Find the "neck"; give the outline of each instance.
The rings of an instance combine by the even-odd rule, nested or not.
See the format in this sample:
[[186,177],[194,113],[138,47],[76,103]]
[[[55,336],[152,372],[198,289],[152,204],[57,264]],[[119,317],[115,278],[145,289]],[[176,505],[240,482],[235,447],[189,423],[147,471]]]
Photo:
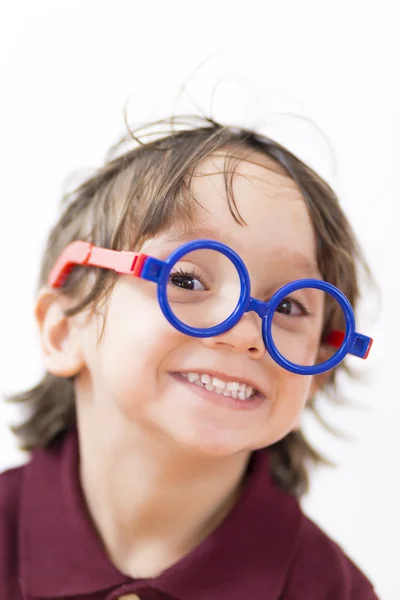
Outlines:
[[112,561],[121,572],[133,577],[154,577],[186,555],[198,545],[221,523],[240,495],[249,458],[249,453],[226,457],[205,457],[188,452],[170,440],[150,436],[139,429],[127,432],[99,429],[94,430],[90,424],[81,422],[79,429],[81,484],[89,511],[105,548]]

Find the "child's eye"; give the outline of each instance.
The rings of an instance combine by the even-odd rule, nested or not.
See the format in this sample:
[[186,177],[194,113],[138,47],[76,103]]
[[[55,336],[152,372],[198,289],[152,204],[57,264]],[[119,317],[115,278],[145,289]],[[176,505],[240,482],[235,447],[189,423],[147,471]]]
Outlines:
[[298,300],[290,297],[286,297],[278,306],[275,311],[279,313],[290,316],[302,316],[310,314],[310,312],[305,303]]
[[180,269],[170,273],[169,280],[171,284],[175,286],[186,290],[199,291],[205,291],[205,287],[201,281],[201,278],[194,273],[194,271],[188,272]]

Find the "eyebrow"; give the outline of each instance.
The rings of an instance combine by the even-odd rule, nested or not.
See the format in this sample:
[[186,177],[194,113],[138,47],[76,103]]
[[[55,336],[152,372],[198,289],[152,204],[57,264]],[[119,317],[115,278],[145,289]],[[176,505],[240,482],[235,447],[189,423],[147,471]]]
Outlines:
[[301,271],[305,275],[311,278],[322,279],[322,276],[316,262],[301,252],[282,246],[273,251],[271,259],[276,263],[284,262],[293,267],[293,270]]
[[[282,262],[287,264],[292,267],[291,271],[298,271],[311,278],[322,279],[320,271],[316,262],[304,254],[296,250],[283,246],[274,249],[271,253],[269,261],[276,265]],[[210,239],[224,243],[229,246],[233,246],[235,242],[235,238],[226,232],[218,232],[212,229],[201,227],[190,229],[186,229],[182,231],[174,231],[166,232],[164,240],[168,243],[182,243],[188,241],[202,239]]]
[[233,236],[224,232],[217,232],[212,229],[201,227],[191,229],[187,229],[178,232],[172,231],[165,233],[165,240],[168,242],[182,242],[194,240],[205,239],[211,239],[216,241],[220,241],[228,245],[232,245],[235,240]]

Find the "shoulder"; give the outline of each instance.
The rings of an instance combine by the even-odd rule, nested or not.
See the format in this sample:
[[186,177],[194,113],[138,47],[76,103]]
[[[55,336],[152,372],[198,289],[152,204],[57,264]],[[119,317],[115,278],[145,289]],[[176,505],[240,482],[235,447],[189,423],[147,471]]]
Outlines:
[[19,508],[21,492],[21,485],[26,465],[0,472],[0,598],[19,597],[17,590],[18,572],[18,542],[19,520]]
[[[0,540],[3,541],[6,533],[14,530],[17,526],[19,498],[20,496],[23,473],[26,467],[23,466],[12,468],[0,473]],[[0,545],[0,556],[3,549]]]
[[298,538],[290,568],[283,599],[290,600],[378,600],[372,584],[365,575],[344,552],[337,543],[333,540],[312,521],[303,514]]

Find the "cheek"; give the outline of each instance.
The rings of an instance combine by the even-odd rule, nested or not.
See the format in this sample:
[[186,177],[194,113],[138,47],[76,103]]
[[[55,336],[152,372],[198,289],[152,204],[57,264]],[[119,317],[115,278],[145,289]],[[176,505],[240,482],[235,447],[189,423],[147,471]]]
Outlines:
[[101,396],[104,400],[118,406],[130,418],[150,399],[157,395],[163,370],[163,362],[168,355],[181,341],[181,335],[166,321],[155,299],[129,293],[126,298],[116,297],[110,302],[104,334],[98,349],[98,358],[96,368],[96,396]]
[[305,341],[304,346],[304,358],[303,363],[305,366],[314,365],[319,362],[318,358],[320,345],[320,335],[318,335]]
[[308,376],[297,375],[287,372],[281,372],[279,377],[274,400],[274,405],[271,414],[271,423],[273,423],[273,435],[276,442],[290,432],[298,423],[301,414],[305,406],[310,394],[312,382],[312,378]]

